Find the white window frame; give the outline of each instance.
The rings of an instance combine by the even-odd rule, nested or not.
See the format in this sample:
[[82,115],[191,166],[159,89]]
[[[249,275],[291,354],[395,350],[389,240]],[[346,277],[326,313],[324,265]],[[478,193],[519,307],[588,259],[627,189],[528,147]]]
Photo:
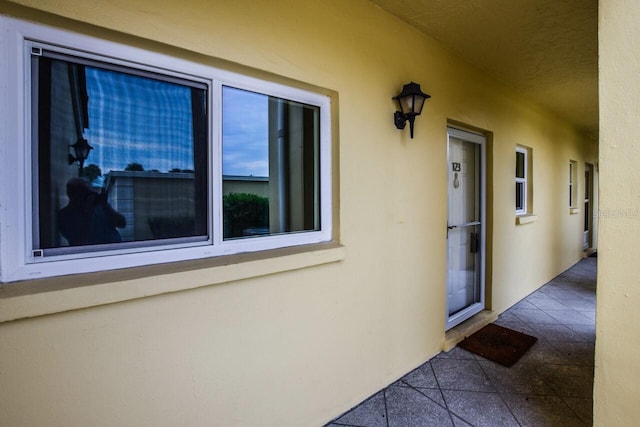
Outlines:
[[515,211],[516,215],[522,215],[527,214],[528,210],[527,211],[528,205],[527,201],[528,195],[528,149],[518,146],[516,148],[516,166],[517,164],[517,153],[522,153],[524,157],[524,177],[521,178],[515,175],[515,180],[516,190],[517,192],[517,184],[521,183],[523,188],[521,198],[523,206],[519,210],[517,205]]
[[[37,278],[99,271],[220,256],[326,242],[332,241],[332,187],[330,98],[325,95],[269,81],[259,79],[158,53],[16,19],[0,16],[0,79],[0,179],[3,184],[0,188],[0,283]],[[32,204],[31,102],[30,58],[26,51],[29,41],[41,42],[87,56],[139,69],[177,75],[197,81],[207,82],[209,86],[209,187],[209,213],[213,217],[212,234],[208,242],[179,246],[156,246],[134,249],[124,249],[42,258],[35,256],[31,246],[32,221],[35,214]],[[221,94],[223,85],[260,93],[320,107],[320,230],[228,240],[222,240],[222,119]]]
[[576,194],[577,187],[576,183],[577,177],[577,161],[570,160],[569,165],[569,208],[573,209],[577,207],[577,192]]

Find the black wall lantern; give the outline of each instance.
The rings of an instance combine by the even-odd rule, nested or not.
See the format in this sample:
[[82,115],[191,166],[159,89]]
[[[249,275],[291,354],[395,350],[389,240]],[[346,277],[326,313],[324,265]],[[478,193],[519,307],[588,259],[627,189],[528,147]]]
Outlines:
[[416,116],[420,115],[426,99],[430,98],[430,95],[422,92],[419,84],[412,82],[405,84],[401,93],[393,98],[393,99],[398,101],[401,111],[395,111],[394,116],[395,126],[399,129],[404,129],[407,121],[409,121],[411,138],[413,138],[414,128],[414,121]]
[[73,164],[74,162],[78,161],[79,165],[79,175],[82,175],[83,168],[84,162],[87,158],[90,152],[93,147],[89,145],[86,139],[80,137],[76,143],[69,146],[73,149],[75,156],[71,154],[68,155],[68,161],[69,165]]

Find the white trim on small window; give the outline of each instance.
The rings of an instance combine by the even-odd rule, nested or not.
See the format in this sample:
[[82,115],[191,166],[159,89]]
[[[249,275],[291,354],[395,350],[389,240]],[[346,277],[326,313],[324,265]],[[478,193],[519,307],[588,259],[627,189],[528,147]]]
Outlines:
[[[0,282],[4,282],[115,269],[328,242],[333,238],[332,221],[331,104],[328,96],[128,46],[6,17],[0,17],[0,79],[0,180],[4,183],[0,188]],[[41,243],[43,209],[38,192],[45,194],[37,174],[44,154],[38,152],[38,127],[34,113],[41,102],[34,87],[40,82],[32,74],[34,60],[44,49],[72,64],[104,64],[104,69],[124,70],[148,78],[159,75],[162,80],[200,89],[203,99],[206,122],[198,127],[205,133],[207,158],[200,164],[201,170],[195,172],[186,167],[170,177],[189,179],[200,172],[206,191],[198,209],[206,211],[197,232],[179,234],[178,238],[138,238],[122,243],[74,246],[57,236],[49,245]],[[223,163],[223,91],[225,87],[262,96],[271,108],[288,109],[281,114],[269,112],[269,151],[286,133],[286,129],[271,129],[283,123],[297,133],[308,132],[303,143],[312,152],[303,160],[314,172],[309,174],[304,206],[293,207],[285,206],[284,210],[305,211],[284,225],[275,226],[271,216],[268,228],[246,226],[236,235],[225,229],[223,199],[225,189]],[[298,203],[299,195],[283,183],[278,204]],[[282,172],[268,170],[269,175],[287,172],[289,181],[297,183],[301,172],[290,172],[291,166],[282,166]],[[50,235],[57,234],[54,215],[60,202],[49,210]],[[146,173],[150,179],[173,171],[154,169]],[[122,180],[133,174],[124,170],[110,175]],[[270,151],[267,163],[272,164],[279,154]],[[268,211],[278,211],[272,196]],[[282,212],[277,219],[284,223]],[[297,125],[292,120],[305,120]]]
[[516,160],[515,183],[515,209],[516,215],[523,215],[527,213],[528,185],[528,150],[522,147],[516,146]]
[[581,211],[577,207],[577,193],[578,189],[577,170],[577,161],[570,160],[569,165],[569,180],[568,187],[569,193],[569,205],[570,213],[577,213]]

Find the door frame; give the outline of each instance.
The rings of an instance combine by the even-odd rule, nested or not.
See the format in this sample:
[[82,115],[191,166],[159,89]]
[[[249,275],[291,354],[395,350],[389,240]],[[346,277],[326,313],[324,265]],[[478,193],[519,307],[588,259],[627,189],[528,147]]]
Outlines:
[[585,163],[585,200],[584,198],[585,222],[584,226],[588,229],[583,230],[583,250],[587,251],[592,248],[593,244],[593,214],[592,216],[593,208],[593,195],[594,169],[593,165],[589,163]]
[[446,254],[445,311],[445,331],[454,327],[482,311],[486,308],[486,271],[487,247],[486,243],[487,239],[487,178],[486,174],[487,170],[487,162],[486,153],[487,139],[486,135],[465,130],[451,126],[447,126],[447,227],[449,227],[448,221],[449,215],[448,209],[449,203],[449,182],[451,169],[450,150],[450,138],[452,137],[460,139],[466,142],[478,144],[480,147],[480,171],[479,175],[480,183],[479,189],[480,215],[480,284],[479,301],[476,302],[450,316],[449,314],[448,279],[449,266],[448,241],[447,237],[445,248]]

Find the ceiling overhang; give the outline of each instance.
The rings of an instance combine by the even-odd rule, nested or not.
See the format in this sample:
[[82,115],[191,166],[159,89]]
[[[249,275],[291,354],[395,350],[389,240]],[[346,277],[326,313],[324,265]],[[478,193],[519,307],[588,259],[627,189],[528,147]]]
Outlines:
[[446,48],[465,60],[533,101],[542,107],[567,120],[580,131],[597,138],[598,126],[598,0],[369,0],[384,10],[413,26],[428,36],[438,41]]

